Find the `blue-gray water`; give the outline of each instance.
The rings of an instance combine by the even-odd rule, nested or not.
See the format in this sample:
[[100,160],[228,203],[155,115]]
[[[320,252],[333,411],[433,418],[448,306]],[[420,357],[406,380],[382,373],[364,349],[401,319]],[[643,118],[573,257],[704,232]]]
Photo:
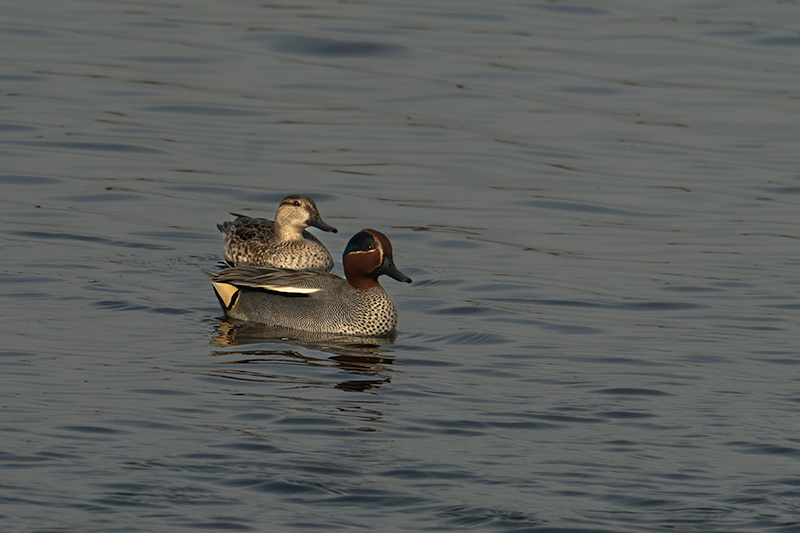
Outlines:
[[[0,524],[2,532],[343,531],[723,532],[800,532],[800,437],[798,255],[800,187],[800,42],[797,3],[783,1],[593,2],[258,2],[210,0],[188,2],[14,1],[4,3],[0,23],[0,264],[2,329],[0,360]],[[338,258],[350,235],[367,226],[391,238],[398,267],[415,280],[412,285],[383,281],[402,313],[395,344],[347,346],[316,340],[266,338],[262,329],[226,323],[202,270],[214,268],[222,249],[216,226],[231,211],[272,218],[279,199],[290,193],[310,194],[339,234],[317,233]]]

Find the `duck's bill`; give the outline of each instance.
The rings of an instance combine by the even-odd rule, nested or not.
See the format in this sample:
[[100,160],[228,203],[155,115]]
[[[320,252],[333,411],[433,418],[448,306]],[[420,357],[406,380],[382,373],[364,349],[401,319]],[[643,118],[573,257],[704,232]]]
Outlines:
[[309,225],[317,228],[327,232],[337,233],[338,229],[326,223],[318,216],[312,216],[308,221]]
[[384,257],[384,261],[379,268],[381,273],[389,276],[398,281],[402,282],[411,283],[412,279],[407,276],[400,271],[394,264],[392,260],[387,257]]

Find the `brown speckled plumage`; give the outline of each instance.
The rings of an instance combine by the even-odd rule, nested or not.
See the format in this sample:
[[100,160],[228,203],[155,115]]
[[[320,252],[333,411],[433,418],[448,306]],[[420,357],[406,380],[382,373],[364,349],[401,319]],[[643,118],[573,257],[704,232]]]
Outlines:
[[224,256],[226,261],[235,266],[270,266],[280,268],[303,269],[311,269],[329,272],[333,266],[333,258],[325,246],[312,234],[304,229],[309,226],[314,226],[326,231],[337,232],[336,229],[322,221],[315,203],[311,198],[303,195],[289,195],[281,202],[274,221],[261,218],[252,218],[240,215],[233,221],[226,221],[216,226],[225,235],[224,248]]

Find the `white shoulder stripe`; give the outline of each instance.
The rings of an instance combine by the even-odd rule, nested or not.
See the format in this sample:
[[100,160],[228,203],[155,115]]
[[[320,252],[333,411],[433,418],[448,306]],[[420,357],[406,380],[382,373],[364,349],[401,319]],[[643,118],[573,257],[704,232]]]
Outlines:
[[275,285],[257,285],[253,286],[256,287],[276,292],[286,293],[303,294],[309,294],[317,292],[322,289],[318,288],[303,288],[287,286]]

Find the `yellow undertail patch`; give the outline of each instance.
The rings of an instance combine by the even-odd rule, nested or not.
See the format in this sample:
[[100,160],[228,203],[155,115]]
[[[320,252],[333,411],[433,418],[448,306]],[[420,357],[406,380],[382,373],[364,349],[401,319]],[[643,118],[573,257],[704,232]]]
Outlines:
[[226,309],[230,309],[234,296],[238,293],[239,289],[232,285],[219,282],[212,282],[212,285],[218,297]]

